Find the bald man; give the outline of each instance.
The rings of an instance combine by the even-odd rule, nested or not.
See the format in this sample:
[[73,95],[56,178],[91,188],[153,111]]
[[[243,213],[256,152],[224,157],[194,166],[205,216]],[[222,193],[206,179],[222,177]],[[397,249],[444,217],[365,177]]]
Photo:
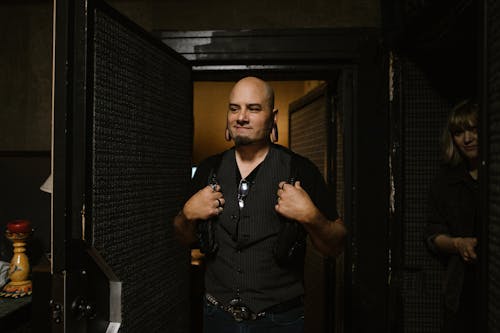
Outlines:
[[274,109],[274,91],[268,83],[256,77],[245,77],[236,83],[230,93],[225,138],[234,142],[234,147],[208,159],[200,164],[193,180],[191,195],[173,222],[178,238],[186,245],[198,244],[206,255],[204,333],[239,332],[284,332],[288,333],[303,332],[304,322],[303,295],[303,273],[306,236],[309,236],[316,249],[326,256],[336,256],[342,251],[346,230],[335,208],[335,203],[320,173],[312,162],[277,144],[277,120],[278,110]]

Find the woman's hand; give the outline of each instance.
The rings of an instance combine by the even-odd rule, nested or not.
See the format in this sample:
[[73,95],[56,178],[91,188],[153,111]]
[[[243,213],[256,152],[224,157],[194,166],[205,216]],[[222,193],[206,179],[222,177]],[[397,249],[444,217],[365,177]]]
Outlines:
[[477,261],[477,255],[475,251],[475,247],[477,246],[477,238],[473,237],[453,237],[453,243],[458,253],[464,261],[469,263]]

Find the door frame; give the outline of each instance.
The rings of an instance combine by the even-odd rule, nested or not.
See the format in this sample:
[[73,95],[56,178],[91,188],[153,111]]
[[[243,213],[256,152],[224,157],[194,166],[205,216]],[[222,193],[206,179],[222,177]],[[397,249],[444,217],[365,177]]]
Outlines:
[[335,29],[236,30],[232,31],[217,30],[195,31],[158,31],[152,32],[166,44],[189,60],[193,68],[193,81],[233,81],[247,75],[256,75],[267,80],[295,80],[318,79],[327,81],[339,72],[345,73],[352,78],[349,88],[353,90],[352,108],[345,112],[344,124],[346,129],[345,138],[345,209],[344,219],[349,231],[345,253],[344,332],[359,332],[367,330],[389,332],[389,309],[388,284],[389,260],[388,255],[390,247],[388,232],[389,210],[389,185],[388,66],[388,57],[380,44],[380,30],[373,28]]

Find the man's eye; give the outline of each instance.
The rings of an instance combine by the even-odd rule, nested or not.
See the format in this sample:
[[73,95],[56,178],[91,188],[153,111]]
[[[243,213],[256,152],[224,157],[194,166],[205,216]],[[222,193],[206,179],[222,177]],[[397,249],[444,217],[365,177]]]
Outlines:
[[251,108],[248,109],[252,112],[256,112],[261,111],[261,108],[255,107]]

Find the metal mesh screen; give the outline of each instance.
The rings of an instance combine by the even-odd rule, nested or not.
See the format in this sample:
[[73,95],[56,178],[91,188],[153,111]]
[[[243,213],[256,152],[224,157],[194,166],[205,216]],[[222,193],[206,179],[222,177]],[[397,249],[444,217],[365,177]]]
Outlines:
[[488,322],[489,332],[496,333],[500,332],[500,233],[500,91],[499,87],[500,83],[500,78],[498,74],[500,65],[500,3],[497,1],[489,0],[487,3],[488,8],[487,15],[487,44],[488,50],[487,59],[488,101],[487,100],[488,140],[489,149],[488,156],[489,163],[488,186],[488,221],[489,225],[488,254],[489,279],[488,284]]
[[325,101],[324,98],[319,98],[304,107],[298,111],[293,112],[290,116],[290,148],[295,152],[310,159],[319,169],[326,180],[328,129],[326,119]]
[[[319,169],[325,179],[327,172],[327,153],[328,133],[325,97],[322,96],[290,113],[290,148],[295,152],[310,159]],[[306,292],[305,307],[305,332],[319,332],[324,331],[325,315],[325,297],[325,261],[322,256],[313,247],[309,241],[307,249],[304,274]]]
[[192,130],[192,88],[190,72],[186,65],[174,59],[162,48],[151,42],[129,24],[122,24],[122,19],[97,9],[95,15],[95,39],[94,80],[92,224],[94,245],[117,275],[123,281],[122,300],[122,326],[119,332],[187,332],[189,327],[189,253],[178,245],[174,238],[171,220],[180,207],[191,174]]
[[340,93],[337,95],[339,96],[336,100],[334,113],[335,129],[335,163],[334,161],[335,168],[334,173],[336,196],[336,206],[340,217],[344,216],[344,113],[345,111],[343,105],[344,101],[342,101],[342,94]]
[[398,59],[399,73],[402,101],[402,176],[399,185],[396,179],[396,191],[402,191],[402,202],[396,205],[397,209],[402,209],[402,222],[403,238],[402,245],[403,265],[401,295],[403,304],[404,332],[439,332],[441,316],[440,293],[441,289],[440,276],[442,268],[438,261],[432,257],[426,248],[423,238],[423,232],[426,220],[428,194],[431,181],[438,171],[440,163],[439,156],[439,139],[449,111],[451,106],[437,94],[423,74],[415,64],[406,59]]
[[[335,133],[336,149],[334,166],[335,166],[334,174],[336,195],[336,206],[340,217],[344,217],[344,134],[344,110],[342,97],[338,97],[335,106],[334,114],[335,116]],[[336,275],[336,296],[335,309],[334,309],[336,318],[335,327],[335,332],[344,332],[344,324],[343,320],[344,316],[344,288],[345,284],[344,277],[344,269],[345,263],[344,252],[337,258],[335,271]],[[340,92],[338,95],[343,96]],[[340,83],[339,87],[343,87]]]

